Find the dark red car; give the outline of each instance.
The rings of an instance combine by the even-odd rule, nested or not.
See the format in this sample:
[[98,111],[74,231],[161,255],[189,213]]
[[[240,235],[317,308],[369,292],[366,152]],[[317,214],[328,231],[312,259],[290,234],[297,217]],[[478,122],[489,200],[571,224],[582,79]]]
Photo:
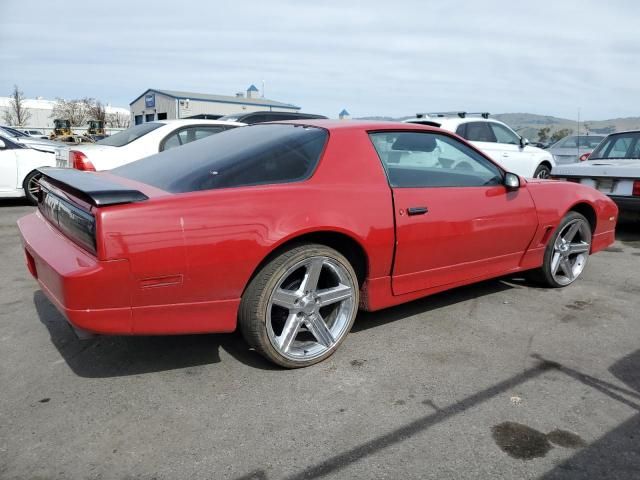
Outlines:
[[581,274],[589,256],[613,243],[618,208],[606,196],[587,186],[557,181],[525,180],[507,172],[456,135],[434,128],[412,124],[313,120],[242,127],[99,174],[67,169],[43,169],[38,211],[19,220],[28,267],[44,292],[76,328],[100,334],[141,335],[234,331],[238,324],[250,345],[277,364],[287,367],[307,366],[330,356],[349,332],[359,308],[373,311],[483,279],[534,269],[539,278],[554,288],[570,284]]

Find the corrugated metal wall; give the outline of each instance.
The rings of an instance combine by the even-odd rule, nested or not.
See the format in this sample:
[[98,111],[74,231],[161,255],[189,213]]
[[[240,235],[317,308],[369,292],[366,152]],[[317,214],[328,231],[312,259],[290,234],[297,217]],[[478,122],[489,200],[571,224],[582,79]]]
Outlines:
[[[179,119],[201,114],[224,115],[262,110],[280,111],[287,112],[295,112],[299,110],[295,109],[246,105],[239,104],[203,101],[189,99],[189,103],[183,100],[179,100]],[[145,108],[145,97],[143,96],[130,106],[132,114],[132,126],[134,122],[135,115],[142,115],[144,120],[147,114],[155,114],[153,119],[158,120],[158,113],[167,113],[167,119],[176,119],[176,99],[156,92],[155,95],[155,108]]]

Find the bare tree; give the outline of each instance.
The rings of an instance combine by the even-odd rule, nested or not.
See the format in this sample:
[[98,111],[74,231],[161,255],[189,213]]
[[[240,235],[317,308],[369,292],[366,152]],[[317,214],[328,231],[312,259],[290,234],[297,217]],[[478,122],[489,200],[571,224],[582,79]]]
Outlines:
[[25,100],[24,95],[17,85],[14,85],[14,89],[10,96],[9,107],[4,113],[4,120],[8,125],[19,126],[25,126],[28,121],[31,117],[31,114],[25,106]]
[[107,115],[107,125],[112,128],[128,128],[130,125],[130,115],[122,113],[111,113]]
[[57,98],[56,103],[53,108],[51,116],[52,118],[57,119],[68,120],[73,127],[85,126],[89,117],[88,104],[90,99],[81,99],[65,100],[61,98]]
[[87,110],[90,120],[96,120],[101,121],[106,123],[107,117],[105,106],[98,100],[91,98],[86,98],[82,100]]

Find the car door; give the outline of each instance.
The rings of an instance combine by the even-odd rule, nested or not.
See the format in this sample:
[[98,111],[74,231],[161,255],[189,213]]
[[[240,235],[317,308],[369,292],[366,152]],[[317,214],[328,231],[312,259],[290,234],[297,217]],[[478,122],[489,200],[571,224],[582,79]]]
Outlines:
[[508,190],[503,184],[503,172],[493,163],[473,149],[453,137],[440,133],[403,131],[399,132],[375,132],[370,135],[387,174],[393,195],[396,223],[396,247],[392,278],[393,295],[399,295],[473,279],[502,274],[516,269],[536,230],[537,216],[532,199],[525,186],[515,190]]
[[495,122],[487,122],[496,137],[496,143],[501,153],[501,158],[496,160],[509,171],[525,177],[533,177],[536,166],[534,160],[533,148],[521,143],[521,137],[506,126]]
[[0,192],[6,192],[15,191],[17,187],[17,161],[13,145],[10,141],[0,138]]

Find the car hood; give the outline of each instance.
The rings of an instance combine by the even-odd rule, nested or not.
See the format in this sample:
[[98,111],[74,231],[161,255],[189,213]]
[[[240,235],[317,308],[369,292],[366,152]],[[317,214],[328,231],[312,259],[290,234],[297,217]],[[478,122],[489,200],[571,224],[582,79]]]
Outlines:
[[558,166],[552,174],[556,176],[568,175],[575,176],[600,176],[623,177],[640,177],[640,159],[615,160],[595,159],[575,164]]
[[23,137],[15,139],[20,144],[33,149],[53,153],[55,152],[56,147],[59,147],[59,143],[46,140]]

